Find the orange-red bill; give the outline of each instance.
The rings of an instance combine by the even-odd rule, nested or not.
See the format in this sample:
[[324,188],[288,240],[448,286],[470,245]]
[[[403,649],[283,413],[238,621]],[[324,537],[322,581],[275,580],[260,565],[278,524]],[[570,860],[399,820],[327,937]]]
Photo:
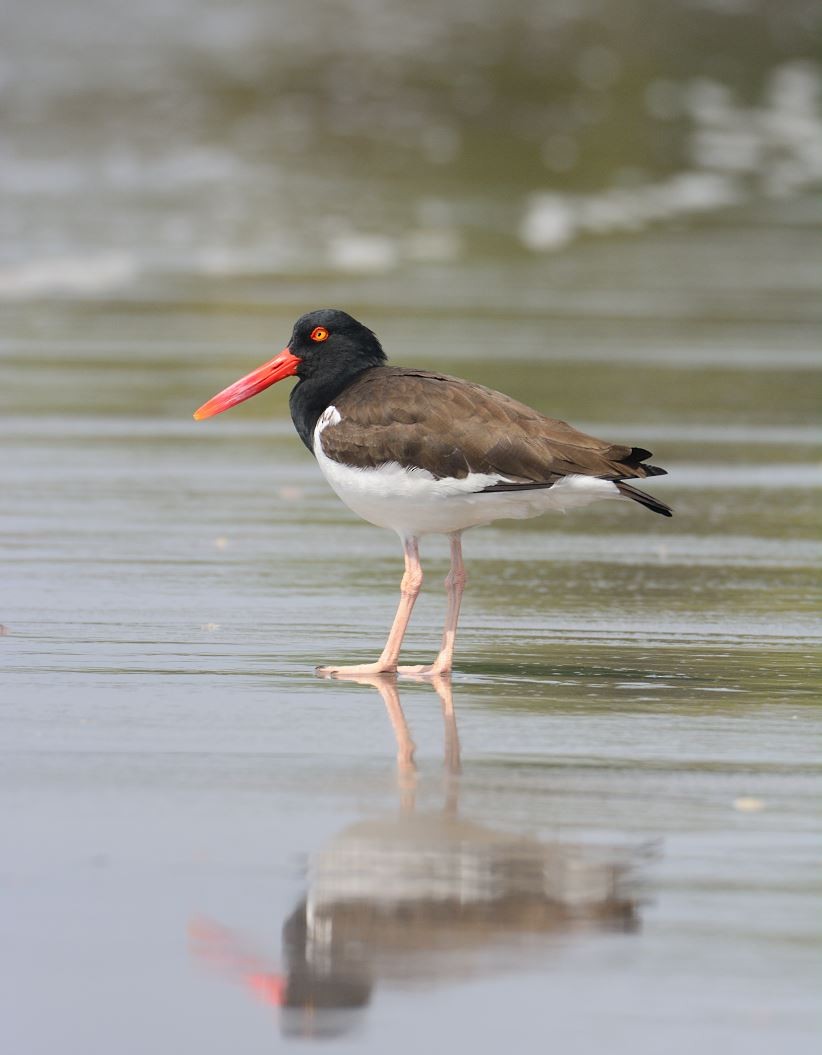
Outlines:
[[193,416],[195,420],[202,420],[220,413],[248,399],[286,377],[294,375],[301,361],[287,347],[275,357],[221,391],[197,409]]

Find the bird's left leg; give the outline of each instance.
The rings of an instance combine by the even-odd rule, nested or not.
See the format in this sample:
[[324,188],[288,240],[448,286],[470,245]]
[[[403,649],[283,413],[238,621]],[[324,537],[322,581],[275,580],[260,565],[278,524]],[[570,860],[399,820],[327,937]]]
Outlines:
[[451,566],[445,581],[447,597],[446,617],[440,651],[433,663],[429,665],[411,666],[401,666],[397,668],[399,674],[432,675],[439,675],[451,672],[456,635],[462,597],[467,580],[467,576],[463,562],[461,544],[461,532],[455,532],[450,536],[451,552]]
[[322,676],[370,675],[385,673],[396,673],[399,653],[412,611],[423,581],[423,574],[419,558],[418,538],[412,537],[404,539],[405,571],[401,584],[401,595],[398,609],[385,646],[378,660],[372,663],[346,666],[325,666],[316,668],[316,673]]

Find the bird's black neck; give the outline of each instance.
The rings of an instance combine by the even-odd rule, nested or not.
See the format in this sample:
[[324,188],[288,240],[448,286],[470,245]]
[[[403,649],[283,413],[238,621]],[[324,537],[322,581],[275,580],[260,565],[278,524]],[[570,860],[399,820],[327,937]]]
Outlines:
[[366,370],[375,369],[375,365],[369,364],[361,368],[300,378],[290,393],[289,403],[293,423],[303,443],[313,454],[313,437],[317,422],[322,414],[349,385]]

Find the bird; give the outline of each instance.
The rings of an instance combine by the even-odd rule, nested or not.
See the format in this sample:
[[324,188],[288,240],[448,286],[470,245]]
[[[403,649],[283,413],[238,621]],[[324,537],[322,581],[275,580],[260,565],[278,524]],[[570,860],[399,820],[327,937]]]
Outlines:
[[[294,427],[333,490],[352,511],[370,523],[397,532],[403,546],[404,564],[399,604],[384,647],[377,661],[362,664],[318,666],[320,676],[341,677],[388,673],[433,676],[451,673],[461,601],[467,580],[461,542],[464,530],[507,518],[519,519],[582,507],[600,499],[627,499],[663,516],[672,517],[671,507],[625,481],[665,475],[667,471],[650,463],[647,449],[599,440],[493,389],[431,370],[390,365],[376,333],[342,309],[318,309],[299,316],[284,350],[207,401],[192,416],[199,421],[223,412],[288,377],[297,377],[288,399]],[[419,553],[420,538],[433,533],[450,539],[450,569],[446,579],[446,616],[439,652],[431,664],[400,666],[401,645],[424,578]]]

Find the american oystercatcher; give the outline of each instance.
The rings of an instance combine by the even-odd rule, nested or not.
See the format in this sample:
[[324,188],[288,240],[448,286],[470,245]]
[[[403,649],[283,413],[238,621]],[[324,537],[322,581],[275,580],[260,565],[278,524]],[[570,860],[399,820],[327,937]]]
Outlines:
[[[322,675],[394,672],[433,675],[451,671],[460,604],[466,580],[461,549],[462,531],[500,519],[533,517],[548,511],[574,509],[599,499],[628,499],[664,516],[672,516],[669,506],[624,481],[666,474],[664,469],[648,464],[649,450],[601,441],[479,384],[426,370],[388,366],[377,335],[344,311],[324,308],[299,317],[285,350],[205,403],[193,414],[197,421],[218,414],[291,375],[298,379],[290,394],[291,416],[300,438],[315,457],[329,484],[346,505],[367,521],[398,532],[406,556],[399,606],[383,652],[375,663],[317,668]],[[397,667],[402,641],[423,580],[418,539],[427,534],[444,534],[450,537],[451,567],[446,581],[447,609],[441,649],[431,666]]]

